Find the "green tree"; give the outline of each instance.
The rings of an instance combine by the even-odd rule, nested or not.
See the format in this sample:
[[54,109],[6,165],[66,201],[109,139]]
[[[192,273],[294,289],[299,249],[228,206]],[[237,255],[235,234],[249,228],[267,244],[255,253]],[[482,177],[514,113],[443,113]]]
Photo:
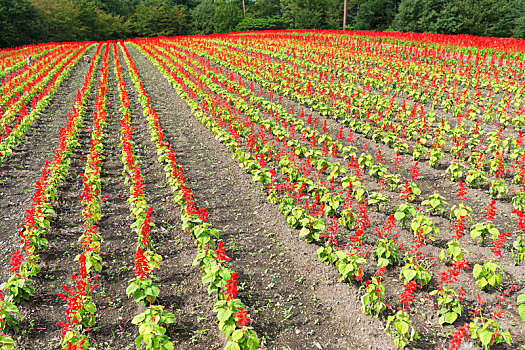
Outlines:
[[141,3],[137,8],[132,20],[133,34],[140,37],[163,36],[172,36],[185,34],[187,30],[187,16],[185,10],[176,6],[170,7],[166,0],[149,0]]
[[396,15],[396,2],[393,0],[367,0],[359,4],[359,9],[354,20],[354,29],[361,30],[384,30],[388,28]]
[[[297,29],[323,29],[340,27],[340,22],[337,26],[333,26],[334,22],[334,8],[337,8],[336,0],[281,0],[281,12],[284,23],[290,28]],[[339,14],[335,14],[335,18],[339,18]],[[342,17],[342,10],[340,15]]]
[[215,11],[214,18],[214,28],[216,33],[223,33],[230,32],[234,31],[238,23],[240,23],[243,18],[243,14],[241,9],[239,5],[232,1],[219,1]]
[[98,8],[109,14],[116,16],[121,16],[126,19],[135,12],[136,7],[143,1],[139,0],[95,0],[94,2],[97,8]]
[[399,10],[391,26],[395,30],[405,32],[430,32],[450,34],[456,34],[461,32],[462,28],[463,18],[455,1],[439,0],[402,0],[399,6]]
[[280,0],[257,0],[250,8],[249,14],[255,18],[272,17],[281,15]]
[[0,47],[10,47],[37,42],[41,37],[41,30],[40,26],[41,22],[37,17],[38,13],[30,0],[0,0]]
[[463,18],[463,25],[462,32],[468,34],[483,36],[508,37],[512,35],[515,21],[520,14],[515,10],[516,0],[511,1],[503,0],[467,0],[459,1],[457,3],[459,10]]
[[328,0],[325,20],[327,29],[342,29],[343,17],[343,8],[344,2],[340,0]]
[[192,33],[204,35],[214,33],[214,18],[217,5],[215,4],[213,0],[204,0],[195,7],[190,11],[191,19]]
[[519,15],[517,17],[514,22],[514,26],[512,34],[514,38],[525,38],[525,0],[517,0],[516,7],[516,11]]
[[70,41],[79,41],[84,39],[81,35],[83,31],[82,24],[79,19],[79,12],[72,0],[33,0],[34,5],[40,15],[43,38],[43,41],[59,42]]

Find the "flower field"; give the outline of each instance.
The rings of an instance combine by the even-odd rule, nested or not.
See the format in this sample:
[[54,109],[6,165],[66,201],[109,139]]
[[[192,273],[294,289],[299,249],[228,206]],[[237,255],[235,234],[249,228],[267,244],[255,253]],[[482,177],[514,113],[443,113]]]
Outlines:
[[120,42],[44,44],[0,51],[0,247],[4,260],[0,267],[0,349],[519,349],[525,346],[525,42],[520,40],[403,33],[316,31],[266,31],[203,36],[137,39]]

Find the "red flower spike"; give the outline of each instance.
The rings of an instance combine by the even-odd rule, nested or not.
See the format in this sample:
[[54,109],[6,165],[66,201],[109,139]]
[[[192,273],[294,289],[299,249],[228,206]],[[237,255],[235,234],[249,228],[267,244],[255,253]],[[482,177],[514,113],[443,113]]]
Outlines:
[[238,311],[235,313],[234,317],[236,320],[239,327],[243,327],[248,325],[251,320],[250,319],[247,315],[248,313],[249,312],[242,307],[237,307]]
[[225,262],[230,261],[230,258],[226,255],[224,246],[224,242],[221,239],[218,243],[216,251],[215,249],[216,258],[211,261],[215,261],[217,260],[220,262]]

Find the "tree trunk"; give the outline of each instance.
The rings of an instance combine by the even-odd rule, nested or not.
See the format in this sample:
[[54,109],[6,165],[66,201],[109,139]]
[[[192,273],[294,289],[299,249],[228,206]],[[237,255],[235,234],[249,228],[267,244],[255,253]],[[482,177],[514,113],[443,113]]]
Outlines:
[[246,16],[245,0],[242,0],[243,10],[243,18],[247,17]]
[[343,30],[345,30],[346,26],[347,10],[347,0],[344,0],[344,5],[343,22]]

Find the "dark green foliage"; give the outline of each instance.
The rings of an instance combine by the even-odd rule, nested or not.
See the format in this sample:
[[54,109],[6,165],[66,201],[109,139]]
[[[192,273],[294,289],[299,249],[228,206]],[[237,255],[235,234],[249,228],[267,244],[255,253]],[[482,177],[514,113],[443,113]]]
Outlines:
[[281,15],[281,8],[279,0],[259,0],[254,2],[249,11],[250,15],[255,19],[279,16]]
[[275,16],[276,17],[271,17],[255,18],[247,17],[237,24],[236,31],[262,30],[271,30],[284,29],[285,27],[284,23],[281,17]]
[[482,36],[509,37],[509,36],[520,37],[525,36],[525,0],[438,0],[402,0],[397,14],[392,24],[392,29],[407,32],[430,32],[450,34],[468,34]]
[[210,34],[214,32],[214,18],[215,12],[217,5],[211,0],[204,0],[191,10],[191,15],[192,33],[197,34],[204,34],[202,35]]
[[392,0],[369,0],[361,3],[355,19],[354,29],[359,30],[386,30],[390,25],[394,18],[396,13],[395,6],[395,2]]
[[170,6],[166,0],[151,0],[143,2],[137,7],[132,19],[133,36],[141,37],[162,36],[173,36],[185,34],[187,31],[187,18],[185,9],[174,6]]
[[281,12],[284,23],[291,29],[333,29],[341,27],[342,19],[342,2],[337,0],[281,0]]
[[216,33],[222,33],[231,32],[235,30],[236,26],[240,23],[243,18],[242,8],[236,2],[230,1],[219,1],[215,11],[214,18],[214,28]]
[[464,26],[464,20],[457,3],[454,1],[438,0],[440,1],[426,0],[403,0],[400,5],[396,16],[392,24],[392,29],[399,31],[410,32],[431,32],[449,34],[456,34],[461,33]]
[[35,8],[29,0],[0,0],[0,47],[9,47],[22,45],[28,43],[37,42],[40,38],[40,21],[33,21],[36,16],[37,12]]

